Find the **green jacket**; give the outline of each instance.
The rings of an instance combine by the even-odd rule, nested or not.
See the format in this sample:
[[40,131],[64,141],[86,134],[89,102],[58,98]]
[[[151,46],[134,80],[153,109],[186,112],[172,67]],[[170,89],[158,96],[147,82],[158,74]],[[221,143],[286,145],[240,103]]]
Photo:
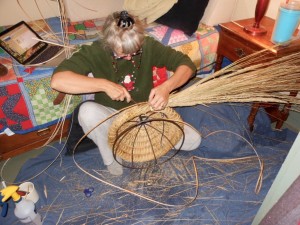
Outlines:
[[[126,86],[134,102],[138,102],[147,101],[151,90],[153,88],[152,69],[155,66],[159,68],[165,66],[170,71],[175,71],[178,66],[183,65],[189,66],[192,70],[196,70],[195,66],[188,56],[182,53],[164,45],[150,37],[146,37],[142,47],[142,54],[133,57],[134,63],[128,60],[120,59],[115,60],[112,56],[112,52],[104,49],[100,41],[96,41],[91,45],[83,45],[80,50],[72,55],[72,57],[64,61],[55,69],[54,73],[62,71],[71,71],[85,75],[92,73],[94,77],[106,79]],[[103,92],[95,93],[95,101],[103,105],[117,109],[120,109],[128,106],[133,103],[122,102],[113,100]]]

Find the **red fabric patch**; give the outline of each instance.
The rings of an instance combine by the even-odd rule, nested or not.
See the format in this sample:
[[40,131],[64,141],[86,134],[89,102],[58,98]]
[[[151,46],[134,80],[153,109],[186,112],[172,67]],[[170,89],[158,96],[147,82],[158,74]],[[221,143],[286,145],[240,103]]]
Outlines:
[[7,127],[11,129],[13,131],[18,131],[32,128],[33,124],[31,120],[30,119],[28,110],[24,97],[21,92],[18,84],[10,84],[2,88],[2,93],[6,96],[0,96],[0,129],[3,129]]
[[[7,99],[7,97],[5,96],[1,96],[0,99],[0,117],[1,119],[5,119],[5,115],[3,111],[3,105]],[[3,124],[0,123],[0,129],[2,130],[4,128]]]
[[8,95],[13,95],[21,92],[20,91],[18,84],[12,84],[10,85],[9,85],[6,87]]
[[86,28],[91,28],[95,27],[95,25],[93,21],[91,20],[87,20],[89,21],[84,21],[84,24]]
[[[0,96],[0,106],[2,106],[3,104],[7,100],[7,96]],[[0,110],[3,108],[0,108]],[[1,113],[0,114],[1,115]],[[0,111],[1,112],[1,111]]]
[[25,80],[21,77],[17,77],[17,81],[20,83],[21,83]]
[[14,111],[13,109],[14,112],[24,116],[29,117],[29,115],[27,109],[26,103],[22,95],[21,97],[14,107]]
[[72,26],[68,26],[68,33],[72,33],[70,34],[76,33],[76,31],[75,26],[71,25]]
[[33,125],[31,121],[32,120],[27,120],[22,122],[21,121],[22,128],[25,129],[29,129],[33,127]]
[[6,121],[8,126],[12,126],[17,124],[17,122],[9,119],[8,117]]
[[161,84],[167,80],[168,78],[166,67],[159,68],[154,66],[152,67],[153,75],[153,86],[155,87]]
[[23,71],[29,73],[29,74],[33,74],[32,73],[35,69],[35,67],[28,67]]

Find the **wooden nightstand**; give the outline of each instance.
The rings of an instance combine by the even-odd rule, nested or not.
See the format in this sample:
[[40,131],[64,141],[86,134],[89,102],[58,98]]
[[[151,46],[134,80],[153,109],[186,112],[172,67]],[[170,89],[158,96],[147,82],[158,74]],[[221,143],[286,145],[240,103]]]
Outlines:
[[[35,148],[39,148],[43,146],[53,134],[55,130],[57,125],[55,124],[43,129],[37,131],[33,131],[25,134],[15,134],[11,136],[7,136],[6,134],[0,134],[0,141],[1,145],[0,154],[0,161],[13,157],[20,154],[31,150]],[[69,127],[71,122],[70,119],[66,119],[64,125],[63,130],[58,133],[54,138],[53,141],[60,140],[61,136],[66,138],[69,132]]]
[[[256,52],[271,47],[270,53],[274,58],[283,56],[300,50],[300,39],[294,41],[285,47],[276,48],[272,48],[274,45],[271,41],[271,37],[275,21],[272,19],[265,16],[259,24],[267,29],[267,34],[262,36],[253,36],[245,32],[243,29],[244,26],[254,24],[254,18],[247,19],[224,23],[220,24],[220,36],[217,52],[217,59],[215,69],[216,71],[221,69],[223,58],[225,57],[233,62],[241,58]],[[271,119],[272,122],[276,122],[276,129],[280,129],[284,121],[287,119],[291,105],[289,104],[285,105],[281,110],[279,105],[272,104],[258,103],[254,103],[251,110],[248,120],[250,130],[253,130],[253,124],[257,113],[260,106],[265,107],[266,110]],[[292,92],[291,95],[295,95],[298,93]]]

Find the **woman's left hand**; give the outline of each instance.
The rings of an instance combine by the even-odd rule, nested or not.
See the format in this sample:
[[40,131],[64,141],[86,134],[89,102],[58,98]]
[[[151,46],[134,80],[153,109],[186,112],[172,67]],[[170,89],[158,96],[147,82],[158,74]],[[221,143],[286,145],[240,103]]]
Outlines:
[[162,110],[167,106],[169,98],[170,93],[177,88],[180,87],[188,81],[191,77],[194,71],[189,67],[185,65],[180,65],[176,70],[174,74],[170,78],[160,85],[152,89],[149,96],[149,100],[148,101],[153,110]]
[[167,106],[169,97],[169,90],[162,85],[161,85],[152,89],[150,93],[148,102],[149,102],[150,107],[154,110],[162,110]]

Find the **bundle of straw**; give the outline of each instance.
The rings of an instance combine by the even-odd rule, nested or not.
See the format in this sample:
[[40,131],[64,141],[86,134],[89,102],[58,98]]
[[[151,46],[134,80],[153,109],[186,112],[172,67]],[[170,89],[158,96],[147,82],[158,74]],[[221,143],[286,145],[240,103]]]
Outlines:
[[286,92],[296,92],[300,90],[300,52],[292,54],[277,59],[269,60],[271,56],[267,50],[263,50],[241,59],[206,78],[199,81],[188,88],[170,96],[168,106],[172,107],[181,106],[190,106],[198,104],[223,103],[226,102],[257,102],[280,103],[285,103],[300,104],[300,99],[286,94]]
[[[264,50],[243,58],[205,78],[185,89],[171,95],[169,100],[168,107],[189,106],[200,104],[222,103],[229,102],[255,102],[284,103],[300,104],[300,99],[296,97],[286,94],[286,92],[296,92],[300,90],[300,53],[291,54],[284,57],[274,59],[270,54],[268,50]],[[117,142],[119,147],[126,146],[125,141],[131,143],[129,146],[135,146],[134,141],[139,143],[138,138],[145,139],[141,136],[134,136],[131,141],[127,139],[129,135],[122,141],[115,140],[124,123],[132,122],[131,114],[136,116],[146,114],[140,107],[130,107],[117,116],[127,118],[124,120],[120,118],[115,120],[111,128],[109,140],[111,144]],[[141,153],[140,149],[134,148],[130,148],[126,158],[123,153],[119,155],[122,159],[135,161]],[[145,145],[140,147],[145,151],[152,153],[147,156],[147,160],[151,160],[156,159],[155,151],[157,151],[158,146],[149,145]],[[154,126],[163,127],[165,126],[156,124]],[[164,138],[162,134],[160,139]],[[148,136],[146,140],[150,141]],[[144,125],[147,121],[143,121]],[[168,151],[164,151],[164,155]],[[142,107],[147,107],[147,104]],[[161,121],[162,124],[166,122]]]

